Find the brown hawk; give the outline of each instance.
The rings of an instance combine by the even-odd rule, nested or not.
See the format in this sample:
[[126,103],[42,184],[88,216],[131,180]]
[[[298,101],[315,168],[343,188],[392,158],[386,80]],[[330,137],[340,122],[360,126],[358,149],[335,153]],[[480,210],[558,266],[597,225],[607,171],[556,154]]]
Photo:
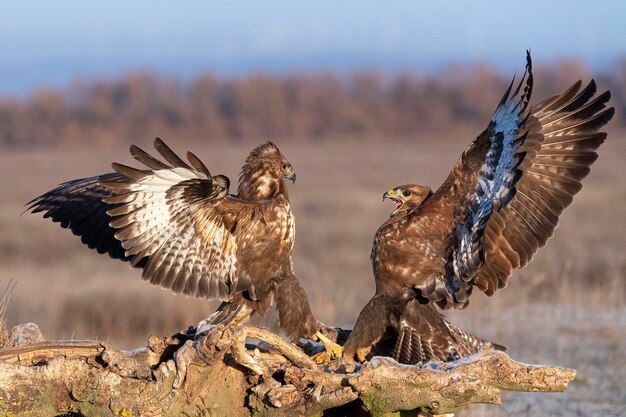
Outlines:
[[606,108],[610,91],[597,95],[594,80],[581,90],[580,80],[561,95],[547,99],[527,111],[533,83],[530,58],[528,54],[526,72],[512,95],[512,81],[487,128],[465,150],[445,181],[433,194],[428,187],[407,184],[390,190],[383,195],[396,203],[390,218],[376,231],[371,257],[377,292],[363,309],[344,348],[344,362],[351,367],[355,356],[362,362],[375,343],[382,338],[387,328],[393,329],[397,338],[395,357],[401,361],[446,360],[474,352],[486,342],[473,336],[457,332],[436,309],[434,304],[443,309],[466,307],[474,286],[489,295],[504,287],[513,270],[525,266],[554,233],[560,215],[581,188],[581,181],[590,171],[590,166],[597,158],[596,151],[608,135],[598,130],[613,117],[614,108]]
[[31,201],[27,207],[34,213],[43,212],[44,216],[70,230],[91,248],[143,269],[142,280],[186,295],[223,301],[219,308],[204,324],[228,324],[234,326],[248,319],[252,313],[262,314],[276,301],[281,326],[290,337],[320,339],[335,354],[335,346],[320,333],[320,325],[313,316],[304,290],[295,277],[292,265],[292,250],[294,242],[295,222],[291,209],[285,179],[295,180],[295,170],[275,145],[269,142],[254,149],[247,158],[240,174],[237,195],[229,195],[230,180],[224,175],[212,176],[206,166],[191,152],[187,153],[188,164],[157,138],[154,145],[166,162],[155,158],[133,144],[130,149],[132,156],[145,167],[139,169],[115,163],[112,168],[117,172],[67,182]]

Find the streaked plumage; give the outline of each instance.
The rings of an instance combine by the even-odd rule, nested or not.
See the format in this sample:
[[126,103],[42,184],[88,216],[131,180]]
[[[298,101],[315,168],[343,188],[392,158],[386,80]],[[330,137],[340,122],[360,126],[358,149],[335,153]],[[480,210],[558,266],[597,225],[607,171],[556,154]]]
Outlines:
[[[560,215],[581,187],[580,181],[589,173],[589,167],[597,158],[596,150],[608,135],[597,131],[612,118],[615,109],[605,107],[611,95],[608,91],[596,96],[596,87],[593,81],[580,92],[580,81],[562,94],[548,99],[526,111],[532,88],[531,64],[528,56],[527,72],[511,96],[509,87],[486,130],[479,135],[464,152],[444,183],[432,195],[424,192],[428,187],[412,185],[399,186],[384,195],[396,201],[396,209],[375,235],[372,252],[372,260],[377,292],[361,313],[353,331],[344,348],[345,360],[349,363],[355,354],[361,361],[391,324],[401,339],[407,334],[431,339],[429,344],[440,347],[458,345],[457,354],[463,350],[450,334],[448,323],[435,309],[433,303],[444,309],[466,307],[474,286],[489,295],[505,285],[513,270],[525,266],[554,233]],[[449,357],[449,348],[439,348],[422,358],[445,360]],[[414,202],[402,196],[403,191],[423,190]],[[426,317],[430,317],[429,325],[438,331],[423,330]],[[405,353],[398,358],[421,356]],[[408,331],[411,317],[415,325]],[[422,318],[416,319],[418,310]]]
[[69,229],[90,247],[143,269],[142,278],[152,284],[191,296],[223,300],[222,305],[210,319],[210,323],[238,323],[245,320],[253,313],[263,313],[276,297],[282,327],[292,336],[312,338],[320,328],[313,317],[305,293],[293,274],[291,255],[294,241],[295,225],[284,179],[296,180],[293,169],[274,144],[267,143],[254,149],[247,159],[239,179],[238,195],[229,195],[230,180],[222,175],[213,176],[202,162],[192,153],[187,153],[188,164],[179,157],[158,138],[154,146],[166,162],[153,157],[136,146],[131,147],[131,155],[145,167],[140,169],[113,163],[114,173],[67,182],[30,202],[28,208],[35,213],[40,212]]

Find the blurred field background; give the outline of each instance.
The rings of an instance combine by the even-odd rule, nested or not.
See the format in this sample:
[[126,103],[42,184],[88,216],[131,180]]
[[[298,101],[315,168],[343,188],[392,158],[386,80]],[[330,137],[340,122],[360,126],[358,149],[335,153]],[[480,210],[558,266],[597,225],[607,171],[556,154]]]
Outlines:
[[[0,116],[4,130],[0,160],[0,276],[3,283],[14,277],[18,283],[8,309],[9,323],[36,321],[48,338],[103,339],[129,349],[143,343],[149,334],[170,334],[209,316],[216,303],[178,296],[141,282],[139,271],[88,250],[71,233],[38,216],[21,214],[27,201],[64,181],[110,171],[111,161],[129,162],[128,145],[136,142],[149,151],[153,137],[158,134],[180,153],[192,148],[213,171],[236,178],[244,158],[253,146],[271,137],[295,166],[299,181],[289,188],[297,223],[295,267],[319,319],[333,325],[350,327],[374,290],[369,258],[372,235],[391,210],[390,204],[381,203],[382,192],[404,182],[439,185],[470,140],[483,128],[507,81],[504,76],[480,66],[459,80],[444,76],[423,80],[418,76],[401,75],[385,85],[378,74],[356,74],[344,82],[333,76],[253,77],[221,82],[213,79],[214,91],[230,90],[228,98],[205,93],[200,97],[160,94],[173,83],[148,74],[84,86],[81,107],[72,108],[76,90],[39,92],[20,102],[3,101]],[[475,408],[472,415],[497,415],[507,409],[523,414],[548,407],[561,413],[573,404],[593,399],[594,406],[608,412],[623,402],[626,366],[622,354],[626,345],[626,229],[626,185],[623,160],[626,155],[626,136],[620,86],[609,74],[599,79],[601,88],[613,88],[619,116],[608,126],[610,136],[573,206],[567,210],[555,237],[527,268],[517,272],[509,287],[489,298],[478,295],[467,310],[449,313],[453,321],[479,335],[509,346],[512,357],[529,362],[554,363],[581,369],[580,376],[566,395],[546,397],[547,405],[536,404],[537,397],[514,396],[503,408]],[[571,64],[536,71],[538,86],[534,100],[560,91],[586,73],[570,73]],[[245,104],[247,111],[232,106],[211,116],[220,125],[250,127],[231,138],[211,130],[203,136],[203,114],[219,106],[219,100]],[[402,105],[391,103],[394,83],[407,81],[410,87],[402,88]],[[388,120],[407,120],[404,130],[385,133]],[[319,125],[317,134],[298,124],[297,114]],[[289,104],[285,89],[311,93]],[[318,121],[326,117],[339,119],[335,125]],[[274,100],[272,116],[263,98]],[[260,322],[273,327],[275,315]],[[164,116],[163,108],[170,108],[170,118]],[[193,99],[205,103],[203,108],[195,105]]]
[[[506,66],[483,60],[484,35],[478,21],[469,25],[482,34],[468,40],[474,50],[450,53],[464,56],[462,62],[450,58],[436,70],[365,65],[365,69],[307,64],[273,71],[271,64],[234,71],[195,71],[192,76],[160,69],[146,70],[140,66],[75,76],[65,83],[52,78],[35,83],[40,87],[18,88],[19,71],[33,77],[60,69],[56,63],[24,71],[16,64],[9,75],[0,67],[0,143],[0,290],[13,278],[17,281],[7,313],[9,325],[32,321],[38,323],[47,339],[105,339],[124,349],[142,345],[149,334],[169,335],[210,315],[217,303],[176,296],[140,281],[140,271],[86,249],[74,235],[37,215],[21,214],[27,202],[64,181],[109,172],[111,162],[132,163],[127,149],[132,142],[151,152],[153,137],[160,136],[179,154],[192,149],[212,171],[236,179],[245,157],[255,145],[272,139],[294,166],[299,180],[288,188],[297,222],[295,268],[318,318],[328,324],[350,327],[374,290],[369,258],[372,236],[391,211],[391,203],[381,203],[382,192],[393,186],[410,182],[438,187],[466,146],[486,125],[514,71],[522,72],[525,47],[536,45],[534,103],[562,91],[578,79],[596,79],[600,91],[611,89],[616,115],[606,129],[610,135],[573,205],[566,210],[555,236],[526,269],[516,272],[508,287],[489,298],[476,293],[468,309],[448,313],[452,321],[475,334],[508,346],[510,355],[519,361],[562,365],[579,369],[578,377],[565,394],[506,394],[503,406],[477,406],[456,414],[463,417],[530,416],[626,416],[626,209],[626,49],[608,65],[600,66],[590,57],[571,57],[565,43],[549,52],[543,31],[508,48]],[[606,33],[595,33],[591,22],[585,29],[598,44],[619,44],[620,37],[607,34],[615,29],[607,24]],[[307,43],[298,37],[285,55],[307,54]],[[276,328],[273,314],[257,323]],[[13,23],[0,17],[0,35]],[[430,51],[407,54],[428,60]],[[561,29],[574,37],[577,27]],[[448,24],[455,39],[464,37]],[[62,61],[67,58],[62,51],[53,57]],[[0,36],[0,49],[10,36]],[[50,57],[43,51],[41,63]],[[596,21],[590,13],[584,20]],[[427,37],[415,43],[428,44]]]

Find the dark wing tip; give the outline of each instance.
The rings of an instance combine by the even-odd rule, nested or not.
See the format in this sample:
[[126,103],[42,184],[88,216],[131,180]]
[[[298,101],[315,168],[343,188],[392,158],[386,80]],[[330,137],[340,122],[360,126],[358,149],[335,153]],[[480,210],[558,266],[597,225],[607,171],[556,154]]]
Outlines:
[[[532,84],[533,77],[532,72],[532,59],[530,51],[530,49],[526,49],[526,59],[525,72],[524,76],[528,75],[529,79]],[[522,77],[523,81],[524,77]]]
[[[526,80],[523,93],[519,101],[522,105],[521,113],[525,111],[530,100],[532,92],[533,86],[532,59],[530,54],[530,50],[527,50],[525,71],[520,81],[514,91],[511,100],[518,94],[524,84],[524,80]],[[499,103],[498,107],[505,105],[508,101],[511,94],[512,89],[515,82],[516,76],[514,76]]]
[[[596,91],[597,87],[597,85],[595,79],[592,78],[589,83],[590,88],[592,88],[594,92]],[[581,80],[580,82],[582,82]]]
[[615,109],[614,107],[610,107],[610,108],[604,111],[601,115],[602,125],[606,124],[607,123],[614,117],[615,113]]
[[187,151],[186,155],[188,160],[193,167],[197,170],[204,173],[209,177],[207,178],[211,178],[211,175],[208,169],[202,161],[194,154],[190,151]]
[[182,160],[178,155],[159,138],[157,137],[154,142],[154,146],[156,150],[160,153],[162,157],[174,167],[180,167],[188,169],[192,169],[189,165]]
[[522,112],[525,111],[529,103],[532,93],[534,80],[532,70],[532,60],[529,49],[527,52],[525,73],[515,93],[519,90],[525,78],[526,78],[526,82],[523,94],[520,100],[523,104],[522,105]]
[[135,145],[131,145],[130,150],[131,156],[139,162],[143,164],[152,169],[158,170],[161,169],[170,169],[171,167],[159,160],[155,158],[142,149]]

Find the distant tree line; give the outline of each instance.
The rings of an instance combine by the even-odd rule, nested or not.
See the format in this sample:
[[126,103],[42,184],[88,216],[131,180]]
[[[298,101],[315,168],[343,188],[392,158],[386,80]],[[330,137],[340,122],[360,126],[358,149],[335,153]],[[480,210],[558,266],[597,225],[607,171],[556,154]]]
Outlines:
[[[206,73],[187,83],[151,73],[135,73],[113,80],[77,81],[65,90],[38,90],[23,100],[0,99],[0,145],[9,147],[48,146],[73,143],[110,143],[145,140],[158,136],[169,138],[247,140],[274,138],[305,139],[347,137],[382,138],[392,135],[399,137],[413,137],[421,132],[448,129],[456,123],[485,123],[490,117],[510,78],[485,65],[479,64],[471,66],[451,66],[437,74],[358,72],[346,75],[331,73],[298,73],[287,75],[252,74],[238,78],[226,78]],[[578,79],[589,80],[592,76],[583,64],[573,60],[563,60],[551,66],[540,66],[535,69],[535,89],[533,102],[561,92]],[[612,90],[612,103],[617,109],[615,125],[626,125],[626,59],[609,71],[595,76],[600,88]]]

